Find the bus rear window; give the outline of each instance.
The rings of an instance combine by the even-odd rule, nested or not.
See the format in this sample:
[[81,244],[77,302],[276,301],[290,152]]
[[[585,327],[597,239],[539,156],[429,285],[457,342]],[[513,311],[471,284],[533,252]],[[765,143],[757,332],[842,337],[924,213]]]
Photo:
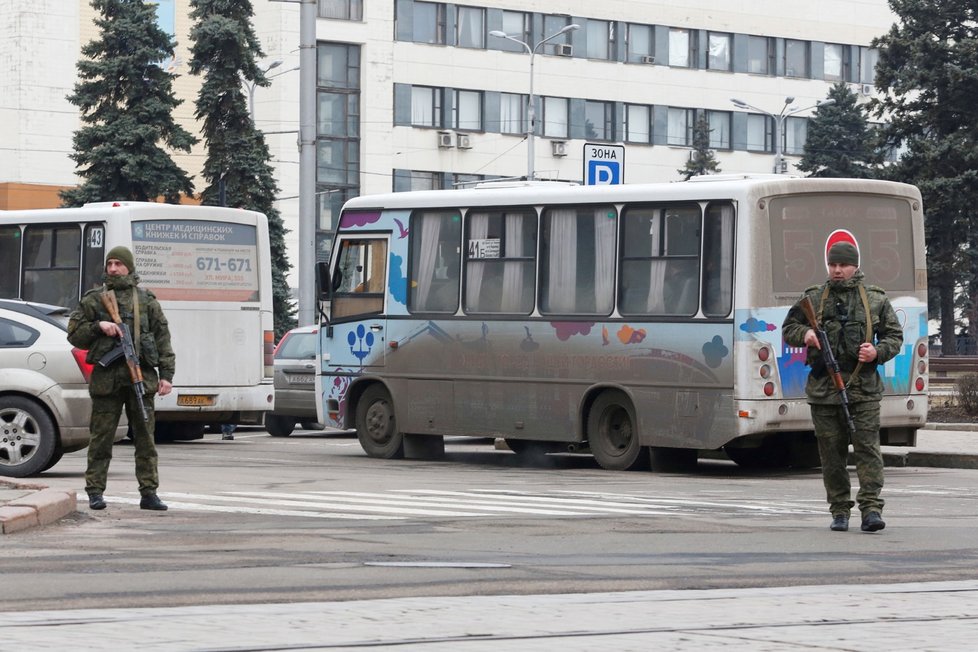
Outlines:
[[907,199],[871,195],[817,194],[772,198],[769,203],[771,238],[773,289],[775,293],[801,293],[806,287],[824,282],[827,276],[825,261],[825,244],[829,234],[838,229],[849,230],[855,237],[860,248],[861,268],[869,284],[878,285],[891,292],[914,292],[914,275],[913,236],[910,207]]

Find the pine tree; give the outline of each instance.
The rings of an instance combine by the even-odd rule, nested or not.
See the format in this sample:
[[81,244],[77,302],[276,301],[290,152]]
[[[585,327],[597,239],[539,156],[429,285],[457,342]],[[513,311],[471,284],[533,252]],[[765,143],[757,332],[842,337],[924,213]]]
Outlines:
[[202,204],[219,205],[223,199],[228,206],[263,212],[268,218],[272,264],[273,308],[276,340],[295,325],[295,313],[285,275],[292,266],[287,257],[284,238],[286,230],[274,202],[279,190],[270,163],[271,155],[263,134],[253,124],[242,87],[245,80],[265,87],[270,83],[256,62],[264,53],[252,26],[253,8],[250,0],[191,0],[191,18],[196,22],[191,32],[192,56],[189,66],[192,74],[203,75],[203,82],[196,101],[196,116],[203,124],[206,158],[202,174],[207,184],[201,194]]
[[181,194],[192,195],[193,187],[190,177],[174,163],[169,151],[189,152],[196,139],[173,120],[172,112],[182,102],[174,97],[172,87],[175,75],[163,70],[160,63],[173,55],[174,41],[157,26],[155,5],[139,0],[92,0],[92,5],[99,15],[95,22],[100,36],[82,47],[77,69],[80,80],[67,99],[80,109],[83,126],[74,134],[72,159],[77,163],[77,174],[85,180],[80,186],[60,193],[65,206],[76,206],[95,201],[125,200],[154,201],[161,197],[168,203],[178,203]]
[[715,157],[714,151],[710,149],[710,134],[712,130],[707,119],[704,115],[700,115],[693,126],[692,138],[693,150],[690,158],[683,167],[676,171],[687,181],[690,177],[720,172],[719,164]]
[[[937,306],[931,305],[931,315],[940,317],[940,334],[944,350],[955,352],[955,304],[956,284],[963,281],[970,295],[978,295],[974,270],[969,263],[969,244],[978,241],[978,221],[971,219],[978,201],[978,76],[978,5],[970,0],[889,0],[889,5],[900,20],[885,34],[871,44],[880,51],[875,83],[880,95],[872,104],[875,115],[888,122],[884,130],[889,146],[904,144],[905,152],[891,170],[893,178],[917,185],[923,195],[929,282],[940,298]],[[971,323],[972,334],[978,325]]]
[[830,89],[828,96],[835,104],[819,105],[813,118],[809,120],[804,154],[797,168],[813,177],[860,178],[872,178],[876,176],[876,167],[882,162],[877,147],[878,139],[876,133],[869,125],[864,108],[857,103],[857,95],[849,89],[845,83],[839,82]]

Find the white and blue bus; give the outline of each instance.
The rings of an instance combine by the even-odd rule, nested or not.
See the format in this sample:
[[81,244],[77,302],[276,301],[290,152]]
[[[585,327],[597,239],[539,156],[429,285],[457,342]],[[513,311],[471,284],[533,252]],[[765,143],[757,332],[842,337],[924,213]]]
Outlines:
[[206,423],[261,423],[265,413],[273,408],[274,393],[272,373],[273,329],[270,247],[266,215],[256,212],[229,208],[137,202],[110,202],[63,209],[0,211],[0,297],[74,307],[83,293],[101,283],[106,252],[121,244],[132,250],[141,286],[155,293],[167,317],[177,358],[173,392],[156,400],[158,430],[165,436],[190,438],[201,435]]
[[320,420],[333,427],[354,428],[367,455],[384,458],[440,453],[445,435],[503,438],[518,455],[588,450],[605,469],[692,464],[700,451],[722,450],[739,465],[809,467],[819,463],[803,386],[808,373],[804,352],[784,344],[780,327],[788,309],[807,287],[826,280],[825,253],[836,240],[847,239],[859,246],[868,283],[884,287],[904,327],[903,352],[879,369],[887,386],[881,410],[883,443],[912,446],[927,412],[927,293],[921,197],[913,186],[883,181],[716,175],[679,183],[588,187],[539,182],[489,183],[469,189],[368,195],[347,202],[340,217],[330,262],[317,269],[324,318],[320,334]]

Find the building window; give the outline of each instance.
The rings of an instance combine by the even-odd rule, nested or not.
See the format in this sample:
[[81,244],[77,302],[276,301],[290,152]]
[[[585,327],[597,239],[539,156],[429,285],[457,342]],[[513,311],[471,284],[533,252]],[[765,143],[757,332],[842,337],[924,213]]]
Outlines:
[[769,37],[748,36],[748,67],[747,72],[755,74],[773,75],[775,71],[774,63],[775,55],[775,48],[774,39]]
[[419,127],[441,127],[441,122],[443,89],[423,86],[413,86],[411,101],[411,125]]
[[413,170],[409,172],[409,190],[413,191],[420,190],[434,190],[441,189],[441,173],[437,172],[419,171]]
[[485,45],[485,12],[484,8],[464,7],[459,6],[457,10],[457,26],[456,33],[457,43],[459,47],[484,49]]
[[669,108],[667,122],[667,144],[671,145],[690,146],[692,141],[692,129],[695,122],[695,111],[692,109],[676,108]]
[[587,139],[604,140],[609,141],[615,139],[614,128],[614,106],[612,102],[589,101],[585,101],[585,135]]
[[707,68],[713,70],[730,71],[732,68],[731,44],[732,38],[730,34],[717,33],[710,32],[707,37],[708,45]]
[[414,42],[433,44],[446,44],[446,7],[443,3],[415,2],[413,9],[413,38]]
[[644,105],[626,105],[625,112],[625,139],[628,142],[645,143],[651,143],[651,118],[652,114],[651,107]]
[[747,149],[750,151],[769,152],[773,151],[773,121],[768,116],[756,114],[749,114],[747,117]]
[[530,22],[530,14],[525,12],[511,11],[502,11],[502,31],[508,35],[524,42],[529,43],[530,39],[530,32],[529,28]]
[[784,151],[786,154],[797,155],[803,155],[807,137],[807,126],[808,122],[807,118],[790,117],[785,120]]
[[710,127],[709,146],[716,149],[730,149],[731,145],[731,112],[723,111],[706,111],[706,116]]
[[633,24],[629,23],[626,27],[626,60],[631,63],[650,63],[654,58],[654,31],[653,26]]
[[470,91],[456,90],[453,107],[453,127],[458,130],[483,131],[482,113],[483,99],[482,93],[478,91]]
[[328,261],[335,226],[342,207],[347,200],[360,194],[360,93],[361,51],[359,46],[336,43],[319,43],[317,47],[317,130],[316,165],[317,175],[316,198],[316,261]]
[[870,48],[860,47],[860,82],[866,84],[875,84],[875,70],[879,56],[878,50]]
[[519,134],[521,135],[526,133],[526,111],[527,101],[526,96],[517,94],[507,93],[501,93],[500,98],[500,132],[504,134]]
[[469,187],[482,182],[486,179],[486,175],[476,174],[453,173],[450,178],[449,188]]
[[[548,15],[544,15],[544,27],[543,34],[547,36],[555,34],[572,23],[569,16]],[[547,52],[551,54],[556,54],[562,45],[566,45],[570,43],[570,37],[569,33],[565,33],[547,42]]]
[[157,26],[164,32],[172,37],[175,35],[175,0],[155,0],[157,20]]
[[677,67],[694,67],[695,57],[695,35],[690,32],[690,30],[675,28],[669,29],[669,65]]
[[613,22],[589,19],[586,23],[587,51],[586,54],[587,58],[594,59],[608,60],[613,58],[614,52],[615,31]]
[[784,60],[785,64],[785,75],[789,77],[809,77],[809,43],[805,41],[786,39]]
[[362,0],[318,0],[318,17],[336,19],[358,21],[362,20]]
[[569,104],[567,98],[547,97],[543,97],[543,135],[547,137],[560,138],[568,138],[568,126]]
[[471,211],[466,215],[464,250],[465,255],[464,302],[465,311],[471,313],[493,313],[528,314],[533,310],[534,302],[537,241],[537,218],[535,210],[511,208],[504,211]]
[[823,76],[826,81],[844,81],[849,79],[850,75],[850,67],[849,48],[840,44],[826,44],[824,51]]

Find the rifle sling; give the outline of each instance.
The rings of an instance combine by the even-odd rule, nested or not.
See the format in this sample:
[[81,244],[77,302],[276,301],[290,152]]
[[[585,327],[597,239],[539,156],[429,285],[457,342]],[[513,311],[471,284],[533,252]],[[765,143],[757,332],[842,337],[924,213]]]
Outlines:
[[[858,288],[860,296],[864,309],[866,324],[866,329],[865,342],[872,343],[872,318],[867,293],[862,283],[858,283]],[[825,303],[829,292],[829,285],[825,284],[820,300],[818,320],[819,324],[824,324],[823,316]],[[847,389],[853,378],[857,377],[863,365],[863,361],[857,361],[857,364],[851,373],[850,378],[846,385]]]
[[138,288],[133,286],[132,290],[133,294],[133,311],[134,315],[133,332],[133,347],[137,359],[137,363],[140,363],[141,354],[140,335],[140,322],[139,297]]

